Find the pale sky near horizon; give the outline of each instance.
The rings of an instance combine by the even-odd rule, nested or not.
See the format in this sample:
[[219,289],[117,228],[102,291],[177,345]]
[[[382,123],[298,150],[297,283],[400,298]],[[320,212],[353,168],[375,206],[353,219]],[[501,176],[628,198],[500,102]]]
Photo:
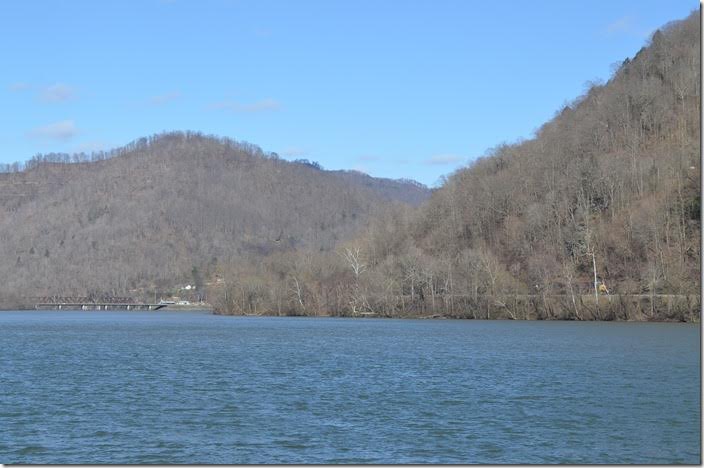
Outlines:
[[0,162],[25,161],[36,153],[89,151],[120,146],[140,137],[171,130],[192,130],[248,141],[288,159],[306,158],[320,162],[327,169],[359,169],[373,176],[414,179],[429,185],[501,142],[527,138],[565,104],[581,94],[589,80],[608,80],[613,64],[635,55],[655,29],[699,9],[699,3],[690,0],[530,1],[379,1],[357,0],[335,1],[153,0],[104,2],[88,1],[28,1],[0,2],[0,44],[3,72],[0,81]]

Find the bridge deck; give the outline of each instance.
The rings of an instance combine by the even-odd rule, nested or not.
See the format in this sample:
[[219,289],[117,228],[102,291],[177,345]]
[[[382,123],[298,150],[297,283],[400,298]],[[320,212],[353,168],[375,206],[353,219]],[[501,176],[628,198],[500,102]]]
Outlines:
[[35,309],[40,310],[158,310],[167,306],[164,304],[130,303],[84,303],[79,302],[75,303],[39,303],[35,304]]

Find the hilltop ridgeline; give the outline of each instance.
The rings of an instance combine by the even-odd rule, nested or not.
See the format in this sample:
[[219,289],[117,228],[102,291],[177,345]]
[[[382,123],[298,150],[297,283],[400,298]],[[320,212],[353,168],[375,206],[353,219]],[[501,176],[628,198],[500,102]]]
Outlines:
[[209,282],[224,265],[253,261],[276,252],[305,249],[318,252],[333,249],[338,242],[359,232],[373,214],[382,212],[394,204],[419,203],[428,199],[431,190],[415,182],[373,178],[360,173],[322,170],[316,163],[284,161],[249,144],[187,132],[173,132],[142,139],[110,153],[98,153],[91,156],[54,154],[35,157],[25,165],[6,165],[0,176],[0,255],[4,280],[1,296],[6,306],[22,302],[23,297],[50,295],[117,295],[150,298],[167,294],[179,283]]

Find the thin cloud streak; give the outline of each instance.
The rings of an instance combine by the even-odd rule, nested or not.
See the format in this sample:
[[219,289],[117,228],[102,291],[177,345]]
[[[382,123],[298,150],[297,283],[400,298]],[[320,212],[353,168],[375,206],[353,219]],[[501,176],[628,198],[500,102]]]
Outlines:
[[435,155],[425,160],[424,163],[430,165],[450,165],[460,163],[464,158],[460,156],[451,154],[442,154],[438,155]]
[[367,162],[365,163],[372,162],[376,162],[381,160],[381,158],[377,156],[371,155],[362,155],[357,158],[358,163],[359,162]]
[[309,153],[308,152],[301,148],[297,147],[291,147],[283,150],[281,153],[284,157],[299,157],[304,156]]
[[177,91],[151,97],[148,101],[149,104],[155,106],[161,106],[167,104],[176,100],[182,97],[181,93]]
[[221,101],[216,103],[211,106],[212,109],[243,113],[255,113],[280,110],[281,105],[278,101],[268,98],[256,102],[247,104],[231,101]]
[[29,132],[29,137],[35,139],[61,141],[66,141],[74,137],[79,132],[73,120],[64,120],[62,121],[56,122],[35,128]]
[[267,28],[258,28],[254,29],[254,35],[259,38],[267,38],[272,36],[272,30]]
[[7,89],[12,92],[19,92],[28,90],[31,86],[27,83],[23,82],[16,82],[8,85]]
[[615,20],[604,27],[603,33],[607,36],[612,36],[625,35],[635,37],[642,39],[649,37],[653,30],[641,26],[633,16],[625,16]]
[[85,153],[89,154],[95,152],[103,151],[107,149],[110,145],[104,141],[96,140],[92,140],[81,143],[74,147],[73,151],[79,153]]
[[47,103],[55,103],[67,101],[75,98],[75,93],[73,88],[65,84],[57,83],[43,89],[40,94],[40,100]]

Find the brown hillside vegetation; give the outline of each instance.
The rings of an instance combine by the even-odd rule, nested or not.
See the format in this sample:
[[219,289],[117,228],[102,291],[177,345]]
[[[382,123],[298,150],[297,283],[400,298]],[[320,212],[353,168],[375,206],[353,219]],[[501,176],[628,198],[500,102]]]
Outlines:
[[253,145],[191,133],[176,132],[144,138],[111,153],[93,155],[91,162],[85,155],[52,154],[35,157],[24,166],[10,164],[0,176],[0,252],[3,283],[0,294],[5,306],[21,303],[25,297],[53,295],[109,295],[153,298],[183,283],[203,283],[213,278],[223,266],[253,261],[276,252],[305,249],[317,252],[331,250],[341,239],[348,239],[368,222],[369,216],[395,203],[418,203],[427,199],[431,191],[417,183],[370,178],[364,174],[326,171],[307,161],[292,163],[278,159],[275,154],[266,154]]
[[[376,219],[364,234],[330,252],[290,251],[273,254],[254,264],[231,264],[225,287],[217,289],[219,311],[226,313],[335,314],[345,315],[424,316],[603,319],[659,319],[692,320],[698,318],[700,265],[700,91],[699,18],[695,12],[688,19],[664,26],[632,60],[626,59],[606,84],[595,84],[538,130],[531,140],[497,146],[484,157],[451,175],[429,202],[414,212],[401,208]],[[595,297],[594,274],[609,292]]]

